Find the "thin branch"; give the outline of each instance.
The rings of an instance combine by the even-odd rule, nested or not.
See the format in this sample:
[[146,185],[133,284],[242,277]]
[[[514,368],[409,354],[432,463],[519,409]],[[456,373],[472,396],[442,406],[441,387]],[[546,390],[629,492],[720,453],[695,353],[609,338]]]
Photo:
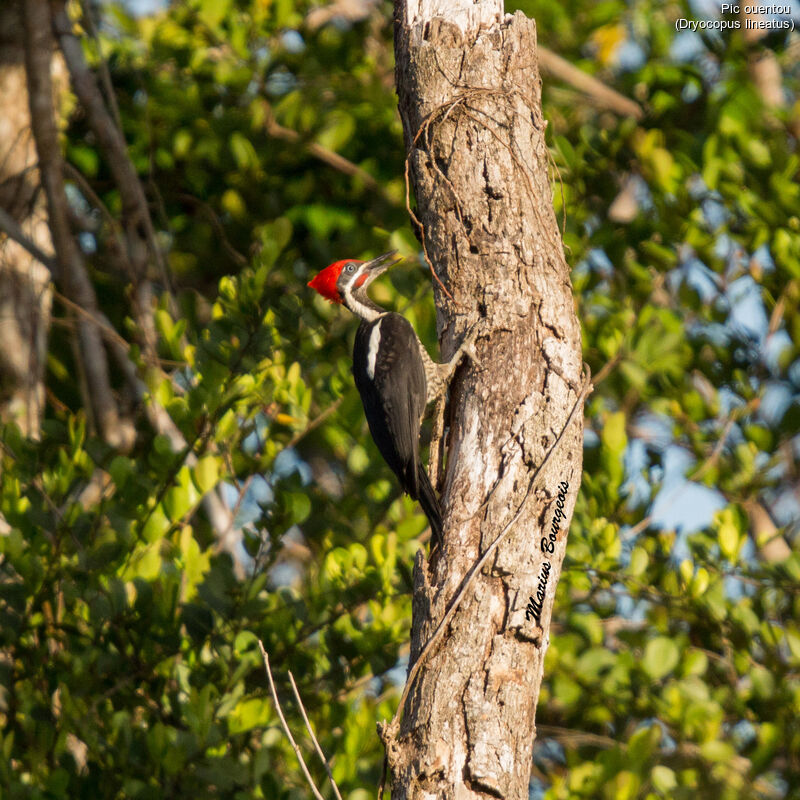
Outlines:
[[625,350],[621,347],[613,357],[604,364],[593,380],[593,387],[597,387],[616,367],[623,359],[625,355]]
[[199,208],[205,213],[218,236],[223,247],[238,266],[243,267],[248,265],[248,259],[233,246],[228,238],[223,225],[213,208],[206,202],[190,194],[183,193],[178,196],[181,201],[187,202]]
[[118,233],[122,233],[122,229],[120,223],[111,213],[107,206],[97,194],[91,186],[84,175],[74,166],[66,161],[64,166],[66,176],[77,184],[79,189],[86,199],[98,209],[112,230]]
[[632,117],[638,121],[644,119],[644,113],[641,107],[634,101],[626,97],[596,78],[584,72],[566,60],[547,48],[540,45],[538,49],[538,58],[540,67],[554,77],[567,83],[585,94],[592,99],[599,105],[607,108],[620,116],[627,116]]
[[87,29],[95,44],[99,66],[99,71],[108,103],[118,130],[122,131],[122,122],[107,62],[102,53],[102,47],[89,3],[85,0],[80,0],[82,16]]
[[726,422],[722,432],[709,457],[689,476],[689,480],[697,480],[703,476],[718,462],[731,431],[735,423],[733,415]]
[[0,230],[10,238],[26,250],[38,261],[48,269],[52,278],[57,278],[60,274],[59,265],[57,261],[43,252],[35,243],[26,236],[22,229],[10,214],[2,208],[0,208]]
[[748,515],[752,537],[762,559],[769,564],[783,561],[792,555],[792,551],[784,537],[773,521],[768,511],[760,501],[755,501],[742,503]]
[[534,487],[537,478],[558,446],[573,420],[578,409],[583,407],[584,400],[592,390],[591,374],[587,374],[582,388],[561,431],[530,478],[526,492],[515,513],[492,543],[469,571],[462,582],[461,586],[441,620],[410,669],[397,711],[390,724],[383,729],[382,738],[386,741],[387,734],[394,736],[399,724],[399,719],[417,674],[436,644],[444,633],[449,622],[465,597],[475,578],[492,554],[506,537],[522,514],[526,503]]
[[536,724],[537,733],[544,737],[553,739],[567,747],[573,747],[590,746],[607,749],[618,747],[624,747],[625,745],[610,737],[597,734],[569,729],[562,727],[543,724]]
[[792,279],[784,288],[775,304],[769,319],[768,332],[768,337],[777,332],[784,315],[786,304],[786,297],[790,290],[796,290],[797,286],[797,282]]
[[386,782],[388,775],[388,755],[385,753],[383,760],[381,773],[381,777],[379,782],[377,796],[377,800],[383,800]]
[[[235,521],[245,497],[257,473],[253,472],[248,476],[239,488],[238,496],[231,510],[231,515]],[[233,474],[232,466],[230,466],[231,474]],[[258,564],[258,555],[255,560]]]
[[73,311],[80,317],[90,322],[96,326],[101,334],[107,341],[125,349],[126,354],[130,346],[128,342],[117,331],[112,325],[105,315],[96,315],[77,304],[61,293],[56,290],[53,293],[54,298],[64,305],[67,308]]
[[264,104],[266,133],[270,136],[294,144],[301,144],[312,156],[340,172],[349,176],[357,178],[362,181],[367,188],[378,193],[392,205],[396,205],[395,201],[389,197],[381,184],[371,175],[362,168],[339,154],[315,142],[303,142],[302,137],[298,132],[280,125],[275,119],[271,108],[265,100]]
[[277,694],[269,662],[269,658],[267,653],[261,640],[259,640],[259,645],[262,655],[271,692],[277,712],[285,733],[297,757],[305,777],[315,797],[319,800],[324,800],[322,795],[314,783],[300,750],[294,739],[284,716]]
[[335,794],[338,800],[342,800],[341,794],[335,781],[329,763],[324,754],[313,731],[301,698],[291,671],[288,671],[288,675],[295,697],[308,732],[316,749],[317,754],[322,762],[327,773]]
[[286,444],[285,449],[293,447],[307,435],[319,426],[330,416],[337,411],[343,400],[343,396],[335,400],[332,404],[327,407],[308,423],[304,429],[294,434],[290,441]]
[[73,34],[73,27],[62,1],[58,5],[54,17],[54,25],[70,75],[73,88],[86,114],[87,121],[104,153],[122,202],[122,217],[127,240],[128,257],[133,273],[132,277],[138,285],[136,317],[147,347],[152,352],[155,347],[155,329],[148,303],[152,293],[147,280],[148,254],[153,258],[165,287],[169,288],[171,284],[169,272],[162,252],[156,240],[155,231],[142,185],[127,151],[127,144],[121,131],[108,112],[103,96],[85,60],[80,40]]

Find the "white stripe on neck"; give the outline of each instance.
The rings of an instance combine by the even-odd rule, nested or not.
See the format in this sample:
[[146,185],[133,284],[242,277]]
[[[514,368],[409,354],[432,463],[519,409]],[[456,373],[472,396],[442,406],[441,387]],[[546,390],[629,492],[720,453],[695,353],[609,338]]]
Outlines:
[[368,322],[372,322],[387,313],[386,311],[378,308],[367,305],[359,301],[351,293],[347,300],[347,306],[350,311],[358,316]]
[[378,321],[373,328],[369,337],[367,359],[367,373],[369,378],[374,381],[376,361],[380,345],[381,335],[380,333],[381,321]]

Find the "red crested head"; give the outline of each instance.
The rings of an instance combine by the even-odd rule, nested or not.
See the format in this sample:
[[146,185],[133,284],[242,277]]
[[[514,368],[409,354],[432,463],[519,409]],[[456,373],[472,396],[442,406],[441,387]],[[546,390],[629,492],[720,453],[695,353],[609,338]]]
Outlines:
[[377,308],[367,296],[366,291],[371,282],[380,275],[389,267],[402,259],[395,258],[396,250],[365,262],[359,260],[347,259],[334,262],[318,273],[307,285],[315,290],[323,297],[332,302],[344,305],[354,313],[364,315],[366,309]]
[[357,265],[363,262],[346,259],[334,262],[319,272],[307,285],[315,290],[323,297],[332,302],[341,304],[343,300],[337,286],[337,282],[345,265],[352,263]]

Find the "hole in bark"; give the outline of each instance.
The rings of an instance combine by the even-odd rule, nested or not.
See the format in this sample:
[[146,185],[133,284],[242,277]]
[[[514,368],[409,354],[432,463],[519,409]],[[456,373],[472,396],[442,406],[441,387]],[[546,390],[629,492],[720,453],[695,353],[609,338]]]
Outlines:
[[476,245],[471,244],[469,248],[471,254],[478,254],[479,251]]

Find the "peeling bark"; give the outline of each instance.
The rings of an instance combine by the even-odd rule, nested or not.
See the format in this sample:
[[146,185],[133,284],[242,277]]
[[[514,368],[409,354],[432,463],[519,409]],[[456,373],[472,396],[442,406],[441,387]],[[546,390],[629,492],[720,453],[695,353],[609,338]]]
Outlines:
[[444,486],[445,546],[428,566],[420,557],[415,573],[411,653],[412,665],[446,612],[470,568],[500,535],[504,538],[466,592],[443,637],[430,652],[413,684],[399,731],[384,729],[394,798],[528,798],[535,717],[553,602],[582,469],[582,410],[577,408],[583,384],[580,336],[570,280],[552,204],[536,56],[535,23],[518,13],[501,21],[494,4],[450,17],[441,4],[432,10],[449,16],[426,18],[423,10],[396,5],[397,84],[421,240],[437,275],[455,302],[434,281],[444,361],[473,324],[478,323],[477,363],[462,367],[451,389],[451,438]]

